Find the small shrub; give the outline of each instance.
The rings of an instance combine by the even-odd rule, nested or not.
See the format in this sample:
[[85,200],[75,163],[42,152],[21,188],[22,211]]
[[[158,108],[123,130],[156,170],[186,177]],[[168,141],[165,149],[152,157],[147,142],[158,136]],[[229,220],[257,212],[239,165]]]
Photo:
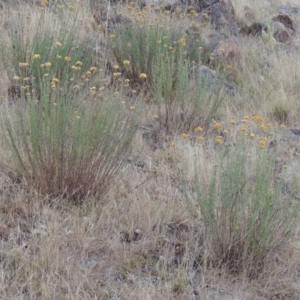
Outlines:
[[150,102],[157,104],[158,110],[157,114],[160,128],[159,130],[169,134],[181,132],[188,132],[198,126],[203,126],[207,124],[221,103],[223,98],[218,87],[213,93],[209,91],[205,80],[198,78],[198,74],[192,71],[192,65],[196,63],[193,59],[200,61],[200,52],[202,41],[193,39],[187,35],[183,37],[182,32],[184,28],[174,28],[170,29],[171,25],[170,20],[162,19],[151,24],[150,19],[146,21],[146,25],[134,24],[126,29],[117,31],[109,41],[117,59],[122,67],[126,78],[129,78],[133,87],[139,89],[150,97],[144,97]]
[[262,149],[253,161],[247,157],[247,150],[238,146],[236,150],[225,148],[220,156],[221,166],[215,167],[208,186],[204,186],[199,180],[199,170],[195,170],[195,188],[204,228],[206,260],[211,265],[217,267],[225,266],[233,273],[243,273],[251,277],[257,277],[264,266],[268,257],[278,252],[292,237],[298,221],[300,208],[299,202],[292,198],[291,194],[284,192],[283,183],[280,178],[273,178],[275,163],[274,155]]
[[[78,28],[74,26],[66,27],[64,23],[58,21],[53,25],[50,19],[46,18],[47,13],[42,13],[39,17],[40,27],[28,26],[28,28],[14,27],[24,24],[26,20],[9,25],[9,35],[11,41],[4,50],[9,58],[6,68],[11,78],[21,84],[23,99],[13,107],[1,108],[1,134],[13,158],[13,167],[23,182],[45,194],[55,197],[64,197],[79,200],[83,199],[88,195],[102,195],[108,188],[116,173],[123,164],[127,155],[129,145],[135,133],[138,113],[128,109],[122,104],[122,94],[104,91],[105,76],[92,65],[92,38],[87,34],[81,39],[77,39],[76,33]],[[71,15],[67,20],[72,23],[76,17]],[[53,31],[53,26],[57,26],[57,30]]]
[[275,106],[275,107],[272,114],[276,121],[278,121],[280,123],[287,123],[289,116],[289,111],[286,107],[282,106]]
[[197,72],[192,72],[191,63],[184,59],[184,49],[182,45],[177,51],[171,52],[166,51],[155,59],[152,68],[152,73],[153,77],[152,88],[155,103],[158,107],[160,116],[159,120],[160,124],[168,134],[176,132],[189,132],[199,126],[206,127],[210,122],[224,98],[220,87],[214,87],[214,91],[210,90],[206,78],[201,78]]
[[[203,45],[200,39],[196,41],[188,36],[184,38],[182,33],[183,27],[169,29],[173,26],[168,19],[161,17],[161,20],[155,21],[150,18],[142,25],[134,23],[132,25],[118,31],[109,38],[109,42],[117,59],[122,67],[124,60],[130,61],[130,66],[123,68],[127,78],[132,79],[140,83],[142,82],[139,77],[142,73],[147,74],[147,81],[150,86],[155,76],[153,73],[153,68],[156,60],[167,52],[172,52],[176,53],[176,57],[180,56],[184,56],[185,59],[193,58],[191,59],[200,59],[200,55],[199,46]],[[184,44],[184,51],[181,49]]]

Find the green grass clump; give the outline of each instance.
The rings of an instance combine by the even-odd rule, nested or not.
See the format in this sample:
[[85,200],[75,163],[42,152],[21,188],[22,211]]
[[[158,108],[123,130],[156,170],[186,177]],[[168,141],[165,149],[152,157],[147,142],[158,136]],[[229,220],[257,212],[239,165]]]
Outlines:
[[242,273],[255,278],[263,268],[268,258],[279,251],[290,240],[294,233],[295,226],[299,220],[300,205],[298,200],[294,199],[291,192],[286,192],[283,188],[284,184],[280,177],[274,177],[276,165],[275,155],[265,150],[260,150],[255,158],[247,158],[247,150],[239,145],[236,149],[226,147],[221,151],[219,159],[220,165],[216,165],[207,186],[201,183],[199,179],[199,170],[195,170],[195,186],[197,202],[199,206],[204,228],[206,261],[213,266],[224,266],[234,273]]
[[[7,71],[20,86],[23,97],[13,107],[1,108],[1,127],[3,140],[12,155],[14,165],[12,169],[16,172],[23,182],[52,197],[64,197],[80,200],[89,195],[102,195],[108,188],[113,178],[124,162],[128,152],[128,148],[135,133],[137,121],[136,113],[127,109],[122,103],[123,95],[112,91],[105,91],[105,75],[92,65],[92,38],[87,35],[80,39],[76,38],[77,30],[75,26],[66,28],[64,22],[56,23],[57,30],[53,31],[53,25],[48,14],[43,12],[35,19],[40,25],[34,30],[30,27],[22,29],[13,27],[23,24],[25,20],[8,25],[8,31],[11,41],[4,50],[10,56],[6,67]],[[76,14],[73,18],[69,16],[68,21],[75,21]]]

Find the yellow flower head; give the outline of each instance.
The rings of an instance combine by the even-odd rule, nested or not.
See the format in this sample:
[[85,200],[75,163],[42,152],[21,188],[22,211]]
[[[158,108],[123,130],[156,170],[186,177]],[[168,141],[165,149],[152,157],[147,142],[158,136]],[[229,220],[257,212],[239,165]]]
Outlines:
[[159,118],[158,115],[153,115],[152,118],[156,120],[157,119]]
[[256,136],[252,133],[248,136],[252,139],[256,138],[254,137]]
[[261,124],[259,128],[263,131],[264,131],[266,130],[266,126],[262,124],[262,126]]
[[244,116],[242,121],[243,123],[247,123],[249,120],[249,116]]
[[170,145],[170,147],[175,147],[176,143],[175,142],[171,142]]
[[186,46],[186,42],[185,38],[182,38],[178,40],[178,43],[182,46]]
[[203,131],[203,129],[199,126],[195,128],[194,131],[194,132],[199,133]]
[[217,136],[216,140],[215,138],[215,143],[218,144],[222,144],[223,142],[223,137],[221,136]]
[[48,68],[50,68],[52,66],[51,62],[45,62],[44,66]]
[[32,58],[35,59],[33,60],[40,59],[41,58],[40,54],[34,54]]
[[146,79],[147,77],[148,76],[144,73],[141,73],[140,75],[140,79]]
[[222,127],[223,126],[219,123],[215,123],[213,126],[214,129],[221,129]]
[[64,60],[68,62],[71,61],[71,57],[70,56],[66,56],[65,55]]
[[12,78],[16,81],[19,81],[20,79],[20,77],[19,76],[15,76]]
[[258,123],[262,123],[263,122],[263,118],[256,115],[252,117],[252,121],[253,120]]
[[30,64],[26,62],[24,63],[19,63],[19,67],[28,67],[29,65]]
[[182,135],[181,133],[181,137],[184,139],[187,139],[188,138],[188,134],[184,133]]
[[235,125],[236,123],[236,121],[235,120],[231,120],[228,122],[232,125]]
[[55,42],[54,46],[55,44],[55,47],[62,47],[63,46],[62,43],[58,42]]
[[52,77],[52,83],[58,83],[59,81],[59,79],[54,77],[53,79]]
[[199,135],[198,140],[202,142],[203,141],[206,139],[202,136],[200,136]]
[[78,67],[80,67],[84,64],[80,61],[77,61],[75,65]]
[[128,60],[124,60],[123,63],[125,66],[129,66],[130,65],[130,61]]
[[93,67],[90,68],[90,70],[92,73],[96,71],[97,69],[97,68],[93,66]]

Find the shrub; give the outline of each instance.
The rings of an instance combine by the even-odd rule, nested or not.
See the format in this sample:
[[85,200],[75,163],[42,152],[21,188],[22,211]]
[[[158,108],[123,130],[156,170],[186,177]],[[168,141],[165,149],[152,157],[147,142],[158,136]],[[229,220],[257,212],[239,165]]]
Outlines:
[[[155,66],[155,61],[167,52],[171,52],[175,53],[176,59],[180,57],[190,60],[200,60],[200,53],[199,48],[202,44],[201,40],[195,40],[190,37],[183,34],[183,27],[173,28],[169,20],[161,17],[161,19],[152,23],[150,18],[143,24],[133,24],[117,31],[109,39],[109,43],[115,55],[121,66],[123,65],[123,60],[130,60],[130,67],[123,67],[127,77],[141,83],[138,76],[143,73],[147,74],[147,82],[151,85],[156,73],[153,75],[153,66]],[[181,49],[184,44],[184,51]]]
[[[202,43],[201,39],[195,40],[190,36],[182,34],[183,28],[174,28],[170,31],[171,23],[169,19],[162,19],[154,23],[144,24],[134,24],[123,29],[117,31],[109,38],[109,42],[114,52],[116,57],[123,69],[126,78],[129,78],[131,83],[134,88],[138,87],[145,95],[150,93],[150,97],[144,97],[150,102],[157,104],[158,110],[160,128],[168,134],[176,132],[188,132],[198,126],[203,126],[207,124],[221,103],[223,98],[220,92],[220,88],[216,88],[214,92],[208,91],[207,82],[192,70],[192,65],[201,59],[200,51]],[[145,74],[144,78],[141,74]]]
[[184,46],[175,51],[170,53],[166,51],[155,59],[152,68],[152,74],[153,78],[152,87],[152,92],[154,97],[154,101],[158,108],[160,117],[159,120],[161,127],[165,128],[167,133],[181,132],[188,132],[195,129],[198,126],[207,127],[224,98],[220,86],[215,85],[211,91],[208,85],[209,78],[202,77],[199,73],[199,66],[195,65],[193,69],[190,62],[184,59]]
[[[268,258],[279,251],[290,240],[294,233],[295,225],[299,219],[300,204],[292,196],[283,189],[283,181],[279,178],[273,178],[276,163],[275,156],[265,150],[261,150],[253,161],[247,157],[246,148],[238,147],[234,150],[227,148],[223,149],[220,157],[222,162],[220,167],[215,167],[208,186],[204,186],[199,179],[199,170],[195,170],[195,179],[194,183],[197,201],[199,205],[204,228],[205,246],[203,257],[210,265],[217,267],[225,266],[232,272],[237,273],[241,272],[251,277],[256,277],[264,266]],[[206,259],[204,253],[208,254]]]
[[137,122],[136,113],[126,108],[122,103],[122,94],[103,91],[104,75],[92,65],[91,38],[87,35],[80,40],[76,39],[76,27],[70,27],[66,31],[63,23],[56,24],[61,35],[54,31],[51,23],[42,12],[40,19],[43,28],[37,27],[34,32],[30,25],[20,32],[11,30],[11,47],[7,46],[6,51],[10,64],[5,65],[9,74],[18,74],[13,78],[21,83],[26,94],[21,101],[14,106],[1,109],[1,134],[13,158],[14,168],[22,181],[42,192],[53,197],[64,197],[80,200],[89,195],[102,195],[108,188],[116,173],[124,162],[131,141],[134,136]]

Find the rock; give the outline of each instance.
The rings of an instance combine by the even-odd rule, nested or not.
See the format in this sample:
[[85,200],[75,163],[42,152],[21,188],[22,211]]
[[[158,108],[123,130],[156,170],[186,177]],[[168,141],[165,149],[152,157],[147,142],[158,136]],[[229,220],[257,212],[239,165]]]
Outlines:
[[240,32],[241,33],[248,36],[257,36],[261,35],[263,30],[266,31],[267,31],[267,26],[263,23],[256,22],[249,26],[246,25],[241,27]]
[[189,6],[193,6],[193,7],[197,12],[201,12],[202,10],[207,8],[216,3],[220,1],[218,0],[180,0],[174,3],[175,4],[165,6],[165,9],[170,11],[173,12],[179,7],[180,9],[181,7],[183,11],[187,11],[187,10]]
[[282,52],[286,52],[285,53],[290,55],[298,53],[297,52],[292,47],[288,45],[283,43],[277,42],[274,47],[274,52],[278,54],[281,54]]
[[220,41],[216,48],[212,53],[213,65],[220,65],[220,64],[226,67],[229,65],[233,66],[239,64],[241,59],[241,51],[239,43],[237,38],[233,37],[232,37],[224,40],[225,41]]
[[0,240],[8,241],[10,234],[10,229],[4,224],[0,224]]
[[140,229],[136,228],[135,230],[134,228],[133,236],[133,240],[136,241],[140,240],[142,237],[142,231]]
[[218,30],[222,30],[224,29],[232,35],[237,36],[239,32],[239,31],[236,19],[235,11],[231,0],[219,0],[218,2],[210,6],[211,14],[211,24]]
[[288,132],[289,135],[293,137],[299,137],[300,135],[300,130],[298,129],[289,129]]
[[246,5],[244,8],[244,17],[247,22],[253,22],[255,19],[254,14],[250,7]]
[[278,22],[282,23],[287,31],[288,31],[290,35],[294,35],[296,32],[296,26],[294,21],[287,15],[279,15],[272,18],[272,21],[277,22]]
[[[213,34],[207,35],[208,36],[202,35],[201,38],[203,43],[202,47],[204,48],[201,51],[201,59],[202,63],[206,65],[210,63],[210,57],[213,52],[218,46],[220,42],[222,42],[228,38],[229,37],[225,35],[218,32],[214,32]],[[198,33],[190,32],[189,30],[188,34],[192,34],[195,36],[195,40],[198,36],[199,38],[200,33],[196,34]]]
[[199,85],[199,83],[205,85],[208,89],[213,91],[217,91],[221,88],[222,90],[223,88],[225,92],[231,96],[236,96],[238,93],[236,86],[225,79],[218,75],[216,71],[209,68],[209,67],[202,65],[203,66],[196,65],[192,67],[191,71],[192,77],[191,84],[191,88],[192,88]]
[[117,67],[119,65],[117,60],[112,50],[105,42],[101,40],[101,36],[99,41],[94,49],[95,65],[98,67],[102,67],[104,66],[107,70],[111,71]]
[[284,43],[288,43],[291,39],[291,37],[284,24],[280,22],[276,21],[274,21],[273,24],[274,30],[274,34],[273,36],[277,42]]
[[22,92],[21,91],[21,86],[17,84],[10,85],[7,91],[9,104],[12,105],[19,99],[21,99]]
[[283,5],[279,6],[278,10],[280,14],[284,14],[294,16],[296,16],[300,14],[300,8],[294,7],[292,7],[288,5]]
[[129,18],[125,17],[120,14],[117,13],[113,8],[108,5],[97,5],[94,10],[93,15],[94,20],[96,21],[97,25],[100,25],[102,29],[113,30],[117,28],[125,26],[132,23],[132,22]]

